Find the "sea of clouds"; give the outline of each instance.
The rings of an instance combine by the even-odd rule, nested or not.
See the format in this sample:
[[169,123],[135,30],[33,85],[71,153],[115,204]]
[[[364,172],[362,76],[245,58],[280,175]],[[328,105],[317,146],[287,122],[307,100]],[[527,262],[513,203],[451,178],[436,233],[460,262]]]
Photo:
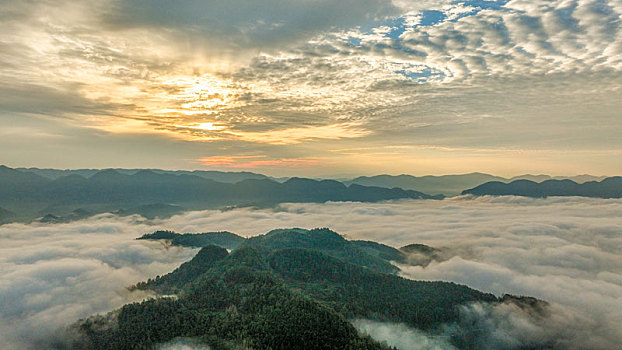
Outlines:
[[552,303],[547,315],[536,315],[515,305],[474,305],[462,308],[462,323],[448,326],[432,337],[402,325],[359,320],[353,322],[360,330],[402,349],[418,343],[422,349],[453,349],[447,340],[450,336],[465,333],[476,335],[481,349],[515,348],[523,345],[546,344],[552,348],[611,349],[622,344],[622,221],[622,199],[560,198],[536,199],[513,197],[457,197],[438,201],[430,200],[366,203],[284,204],[274,209],[245,209],[190,212],[164,220],[147,221],[139,217],[120,217],[105,215],[67,224],[9,224],[0,226],[0,349],[32,349],[45,347],[62,337],[62,329],[79,318],[111,310],[126,303],[150,296],[141,292],[129,292],[126,287],[144,279],[168,272],[197,253],[194,249],[168,247],[157,242],[135,241],[136,237],[160,228],[182,232],[230,231],[245,236],[261,234],[275,228],[298,227],[329,227],[351,239],[373,240],[397,247],[412,243],[422,243],[442,249],[444,258],[425,266],[401,266],[403,276],[411,279],[452,281],[501,296],[505,293],[534,296]]

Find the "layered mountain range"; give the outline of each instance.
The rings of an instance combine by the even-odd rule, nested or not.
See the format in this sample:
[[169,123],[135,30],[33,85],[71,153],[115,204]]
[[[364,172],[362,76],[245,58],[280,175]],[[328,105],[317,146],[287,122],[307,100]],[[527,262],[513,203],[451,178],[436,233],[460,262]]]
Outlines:
[[525,175],[514,181],[482,173],[458,175],[413,177],[409,175],[362,177],[343,181],[300,178],[271,178],[264,175],[248,172],[188,171],[122,169],[103,169],[62,170],[29,168],[15,169],[0,165],[0,224],[15,221],[31,221],[36,219],[48,223],[68,222],[107,212],[122,215],[137,214],[149,219],[168,217],[188,210],[221,209],[249,206],[258,207],[269,207],[286,202],[302,202],[351,201],[370,202],[401,199],[443,199],[444,194],[432,195],[427,193],[487,195],[515,195],[535,197],[560,196],[580,196],[610,198],[622,197],[622,185],[619,177],[605,178],[583,175],[569,179],[557,180],[545,175]]
[[492,175],[483,173],[471,173],[467,174],[434,176],[431,175],[418,177],[410,175],[390,175],[364,176],[349,180],[343,182],[347,184],[356,184],[368,186],[393,187],[422,191],[426,193],[435,194],[442,194],[446,196],[452,196],[461,194],[464,190],[472,188],[488,182],[496,181],[497,182],[507,183],[519,180],[527,180],[535,182],[541,182],[549,180],[561,180],[568,179],[580,183],[591,181],[599,181],[604,179],[604,176],[581,175],[568,177],[543,175],[534,175],[528,174],[507,178]]
[[251,178],[232,183],[215,181],[195,174],[158,172],[149,170],[143,170],[129,174],[110,169],[99,171],[87,177],[77,174],[51,178],[27,171],[22,171],[0,166],[0,213],[5,220],[26,220],[40,217],[49,222],[60,222],[104,212],[112,212],[122,215],[139,214],[149,218],[157,216],[169,216],[185,210],[194,210],[243,206],[265,207],[285,202],[376,201],[399,199],[439,199],[443,196],[431,196],[418,191],[356,185],[347,186],[335,180],[317,180],[301,178],[291,178],[282,183],[266,178]]

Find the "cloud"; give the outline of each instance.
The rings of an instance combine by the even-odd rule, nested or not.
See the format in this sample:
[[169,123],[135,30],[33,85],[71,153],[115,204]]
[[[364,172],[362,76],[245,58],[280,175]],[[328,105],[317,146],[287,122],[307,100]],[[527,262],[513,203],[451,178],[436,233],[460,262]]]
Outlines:
[[[463,310],[463,320],[485,325],[490,332],[480,334],[480,338],[503,344],[559,339],[556,346],[574,344],[578,347],[611,348],[622,341],[619,325],[622,319],[619,307],[622,301],[622,242],[621,231],[622,201],[618,199],[564,198],[533,199],[518,197],[458,197],[437,201],[405,201],[378,203],[283,204],[276,208],[259,210],[247,208],[224,211],[215,210],[190,212],[161,221],[148,222],[135,217],[121,218],[105,215],[79,222],[53,225],[33,225],[13,224],[0,226],[0,326],[4,335],[2,348],[36,348],[48,343],[57,330],[79,318],[98,312],[106,312],[127,302],[140,299],[146,295],[128,293],[125,287],[144,279],[168,272],[193,255],[194,250],[167,249],[158,243],[132,240],[137,236],[158,229],[169,229],[181,232],[202,232],[228,230],[246,236],[261,234],[278,227],[330,227],[352,239],[374,240],[397,247],[413,243],[422,243],[450,252],[444,261],[431,263],[426,268],[402,266],[404,277],[420,280],[442,280],[465,284],[477,289],[499,295],[506,293],[533,296],[551,302],[551,315],[543,319],[519,312],[511,305],[500,306],[474,305]],[[382,340],[395,334],[404,339],[419,335],[397,326],[377,329]],[[448,336],[469,328],[458,324],[444,330]]]
[[[432,263],[425,268],[402,266],[404,277],[420,280],[442,280],[465,284],[477,289],[501,295],[506,293],[533,296],[553,303],[553,317],[542,324],[521,315],[513,315],[504,308],[487,312],[499,318],[493,324],[506,324],[512,337],[531,341],[560,337],[564,342],[585,345],[583,337],[596,348],[604,348],[622,340],[622,335],[616,327],[622,319],[622,314],[617,306],[622,302],[622,258],[619,253],[622,246],[622,239],[619,234],[622,228],[618,219],[622,213],[622,201],[582,198],[560,198],[534,199],[518,197],[486,197],[478,198],[459,197],[440,201],[414,201],[374,204],[362,203],[285,204],[273,211],[245,209],[223,212],[197,212],[170,219],[169,224],[189,232],[219,228],[250,236],[277,227],[307,227],[328,226],[352,239],[366,239],[378,241],[397,247],[412,243],[422,243],[451,252],[445,261]],[[551,330],[543,333],[540,338],[527,338],[527,328],[511,333],[510,320],[502,321],[512,317],[525,318],[531,326],[546,327],[550,323]],[[465,310],[466,315],[475,311]],[[590,338],[583,336],[591,332]]]
[[[455,350],[457,345],[460,348],[471,348],[484,350],[538,348],[557,349],[611,349],[616,347],[619,340],[612,329],[604,329],[593,319],[577,311],[556,305],[548,305],[546,309],[538,311],[513,303],[505,302],[497,305],[476,303],[461,307],[460,312],[460,321],[445,326],[431,334],[399,324],[366,320],[354,320],[353,323],[359,331],[398,349],[414,349]],[[452,340],[457,342],[456,346],[452,345]]]
[[185,39],[204,50],[210,50],[209,46],[216,46],[220,49],[252,48],[267,49],[307,39],[320,32],[333,29],[354,26],[360,23],[396,14],[397,10],[390,1],[376,0],[365,0],[361,1],[349,0],[340,2],[299,0],[285,3],[273,0],[245,1],[241,3],[218,3],[199,1],[189,1],[174,5],[167,1],[120,1],[115,3],[112,11],[107,11],[103,17],[106,25],[119,29],[145,27],[160,31],[164,29],[173,32],[178,38]]
[[265,159],[265,156],[252,156],[241,155],[237,156],[216,156],[200,158],[196,161],[206,165],[220,165],[228,168],[251,169],[256,169],[268,167],[292,167],[296,168],[301,167],[314,167],[321,163],[320,160],[312,158],[292,158],[270,159]]
[[53,225],[49,226],[14,224],[0,226],[0,334],[0,346],[4,349],[30,349],[51,348],[55,342],[62,342],[65,327],[79,319],[96,313],[107,312],[126,303],[143,299],[150,296],[142,292],[129,292],[126,287],[150,277],[169,272],[182,262],[191,258],[197,250],[189,249],[166,248],[158,243],[136,242],[134,238],[153,229],[135,218],[110,218],[105,216],[77,223]]
[[[39,134],[44,123],[38,119],[54,119],[70,136],[73,150],[93,141],[92,133],[112,149],[120,134],[159,149],[164,137],[182,151],[183,159],[171,160],[187,168],[209,148],[212,155],[245,154],[261,146],[261,154],[273,159],[333,157],[332,173],[353,173],[364,163],[376,167],[369,172],[400,172],[487,171],[510,174],[525,171],[585,172],[592,168],[606,174],[621,170],[622,164],[609,161],[622,146],[616,132],[622,125],[615,112],[621,109],[622,31],[619,27],[621,8],[615,0],[503,1],[307,1],[280,2],[268,0],[241,5],[191,1],[173,6],[166,2],[120,1],[63,1],[3,2],[3,27],[0,31],[0,76],[4,82],[0,102],[0,124],[36,124],[20,131],[26,134]],[[53,149],[62,142],[37,141],[39,152],[31,152],[25,143],[15,139],[1,141],[26,165],[44,163],[60,151]],[[366,151],[365,157],[328,151],[336,148],[383,147],[389,139],[391,144],[464,150],[459,152],[405,150],[398,155],[402,162]],[[141,162],[146,168],[160,161],[161,151],[145,152],[139,157],[124,155],[120,162]],[[92,157],[73,151],[77,158],[64,167],[86,167]],[[535,162],[515,153],[534,150],[543,153]],[[497,149],[486,156],[467,149]],[[574,157],[563,153],[569,149],[583,152]],[[107,148],[92,146],[87,154]],[[597,160],[589,152],[602,152]]]
[[457,349],[450,344],[447,337],[435,337],[418,330],[410,328],[403,324],[397,324],[378,322],[363,319],[351,321],[361,333],[367,334],[373,338],[399,350],[417,349],[424,350],[454,350]]
[[173,340],[163,344],[156,345],[155,348],[157,350],[209,350],[211,347],[199,343],[192,339],[181,338],[177,338]]
[[590,316],[567,307],[550,306],[542,313],[510,303],[503,303],[498,305],[484,304],[474,304],[462,308],[460,321],[445,328],[443,334],[447,336],[462,338],[466,344],[472,348],[488,350],[501,349],[517,349],[533,347],[545,347],[551,349],[611,349],[616,347],[619,342],[619,333],[613,328],[604,328],[602,323]]

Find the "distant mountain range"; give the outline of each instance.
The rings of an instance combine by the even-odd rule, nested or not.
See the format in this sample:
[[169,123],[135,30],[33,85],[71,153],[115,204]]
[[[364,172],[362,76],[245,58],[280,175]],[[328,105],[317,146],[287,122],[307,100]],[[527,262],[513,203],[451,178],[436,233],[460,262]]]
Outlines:
[[[218,182],[227,183],[236,183],[244,180],[253,179],[270,179],[268,176],[251,172],[232,172],[210,171],[205,171],[197,170],[193,171],[173,170],[149,169],[129,169],[116,168],[112,169],[103,169],[106,170],[113,170],[121,174],[128,175],[133,175],[139,172],[147,170],[159,174],[184,175],[193,175]],[[73,170],[69,169],[64,170],[54,169],[24,168],[15,168],[15,170],[22,172],[27,172],[39,175],[53,180],[70,175],[79,175],[83,177],[90,177],[103,170],[102,169],[77,169]]]
[[[279,203],[292,202],[358,201],[365,202],[399,199],[438,199],[443,197],[428,195],[417,191],[365,186],[354,184],[347,186],[340,182],[332,180],[316,180],[300,178],[292,178],[282,183],[266,178],[249,178],[236,182],[219,182],[194,174],[144,170],[129,174],[110,169],[98,171],[87,177],[76,173],[58,177],[47,177],[28,171],[21,171],[0,165],[0,207],[4,208],[0,215],[10,215],[15,220],[26,220],[40,217],[49,222],[64,222],[82,215],[86,212],[93,214],[105,212],[113,212],[123,215],[138,214],[148,217],[163,217],[189,210],[243,206],[272,206]],[[218,173],[218,177],[226,177],[228,173]],[[232,173],[235,178],[243,175]]]
[[[510,182],[517,180],[530,180],[536,182],[540,182],[548,180],[559,180],[568,179],[580,183],[604,180],[604,176],[583,175],[571,176],[555,176],[526,174],[508,178],[478,172],[474,173],[436,176],[432,175],[421,176],[403,175],[387,175],[363,176],[352,179],[345,178],[336,180],[348,186],[352,184],[389,188],[401,188],[407,190],[413,190],[429,194],[442,194],[446,196],[458,195],[463,191],[491,181]],[[149,171],[159,174],[182,175],[192,175],[222,183],[236,183],[241,181],[253,179],[257,180],[268,179],[281,183],[285,182],[291,178],[285,177],[272,177],[257,173],[249,172],[238,172],[204,171],[198,170],[192,171],[152,169],[124,169],[120,168],[108,169],[80,169],[70,170],[27,168],[17,168],[14,170],[36,174],[53,180],[70,175],[78,175],[88,178],[104,170],[112,170],[125,175],[133,175],[142,171]]]
[[[127,305],[106,315],[98,315],[78,322],[71,328],[75,335],[71,349],[114,349],[157,348],[158,344],[181,339],[189,344],[217,349],[391,349],[385,344],[380,343],[357,331],[348,320],[364,319],[403,324],[423,331],[440,332],[456,349],[476,349],[486,335],[469,322],[466,327],[451,328],[460,320],[460,307],[476,302],[493,305],[504,303],[526,311],[538,318],[547,317],[548,303],[534,298],[505,295],[501,298],[454,283],[409,280],[398,276],[399,267],[390,264],[393,256],[403,256],[409,253],[375,242],[350,241],[330,229],[279,229],[260,236],[245,239],[228,232],[180,235],[169,231],[159,231],[141,238],[173,240],[184,238],[185,243],[202,241],[204,245],[194,258],[168,274],[141,282],[129,289],[151,291],[160,297]],[[527,349],[545,349],[550,344],[534,339]],[[230,251],[222,247],[234,241],[237,246]],[[423,245],[411,245],[410,250],[426,250]]]
[[570,178],[577,180],[552,180],[548,175],[525,175],[509,179],[481,173],[457,175],[415,177],[410,175],[361,177],[349,181],[321,180],[298,178],[270,178],[264,175],[248,172],[188,171],[122,169],[103,169],[62,170],[29,168],[14,169],[0,165],[0,224],[15,221],[30,221],[36,218],[47,223],[66,222],[105,212],[123,215],[137,214],[150,219],[157,217],[163,218],[189,210],[218,209],[246,206],[267,207],[286,202],[303,202],[352,201],[369,202],[399,199],[441,199],[444,195],[431,195],[427,193],[441,193],[449,195],[467,194],[507,194],[533,196],[574,195],[596,197],[619,197],[620,188],[615,180],[606,179],[599,183],[602,178],[589,175],[582,175]]
[[599,182],[595,181],[590,181],[583,183],[578,183],[571,180],[547,180],[539,183],[528,180],[519,180],[508,183],[496,182],[496,181],[485,183],[474,188],[463,191],[462,194],[480,195],[510,195],[532,197],[565,196],[577,196],[607,198],[622,198],[622,177],[612,177],[606,178]]
[[343,182],[346,184],[357,184],[367,186],[375,186],[391,188],[395,187],[412,190],[415,190],[431,194],[442,194],[446,196],[451,196],[458,195],[463,191],[491,181],[504,182],[510,182],[522,179],[538,182],[554,179],[569,179],[579,183],[590,181],[598,181],[604,179],[605,177],[594,176],[590,175],[583,175],[567,177],[552,177],[548,175],[535,175],[527,174],[509,178],[505,178],[483,173],[472,173],[468,174],[433,176],[431,175],[418,177],[410,175],[391,175],[363,176]]

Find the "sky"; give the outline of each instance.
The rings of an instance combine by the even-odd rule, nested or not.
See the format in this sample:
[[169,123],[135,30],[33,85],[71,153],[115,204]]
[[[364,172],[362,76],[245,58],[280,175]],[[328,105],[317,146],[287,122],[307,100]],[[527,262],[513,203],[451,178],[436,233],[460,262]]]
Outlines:
[[622,1],[618,0],[345,0],[341,1],[313,0],[167,1],[163,0],[33,1],[0,0],[0,162],[13,167],[90,168],[110,167],[255,171],[274,176],[330,176],[410,173],[414,175],[460,173],[478,171],[507,176],[525,173],[617,175],[622,174]]

